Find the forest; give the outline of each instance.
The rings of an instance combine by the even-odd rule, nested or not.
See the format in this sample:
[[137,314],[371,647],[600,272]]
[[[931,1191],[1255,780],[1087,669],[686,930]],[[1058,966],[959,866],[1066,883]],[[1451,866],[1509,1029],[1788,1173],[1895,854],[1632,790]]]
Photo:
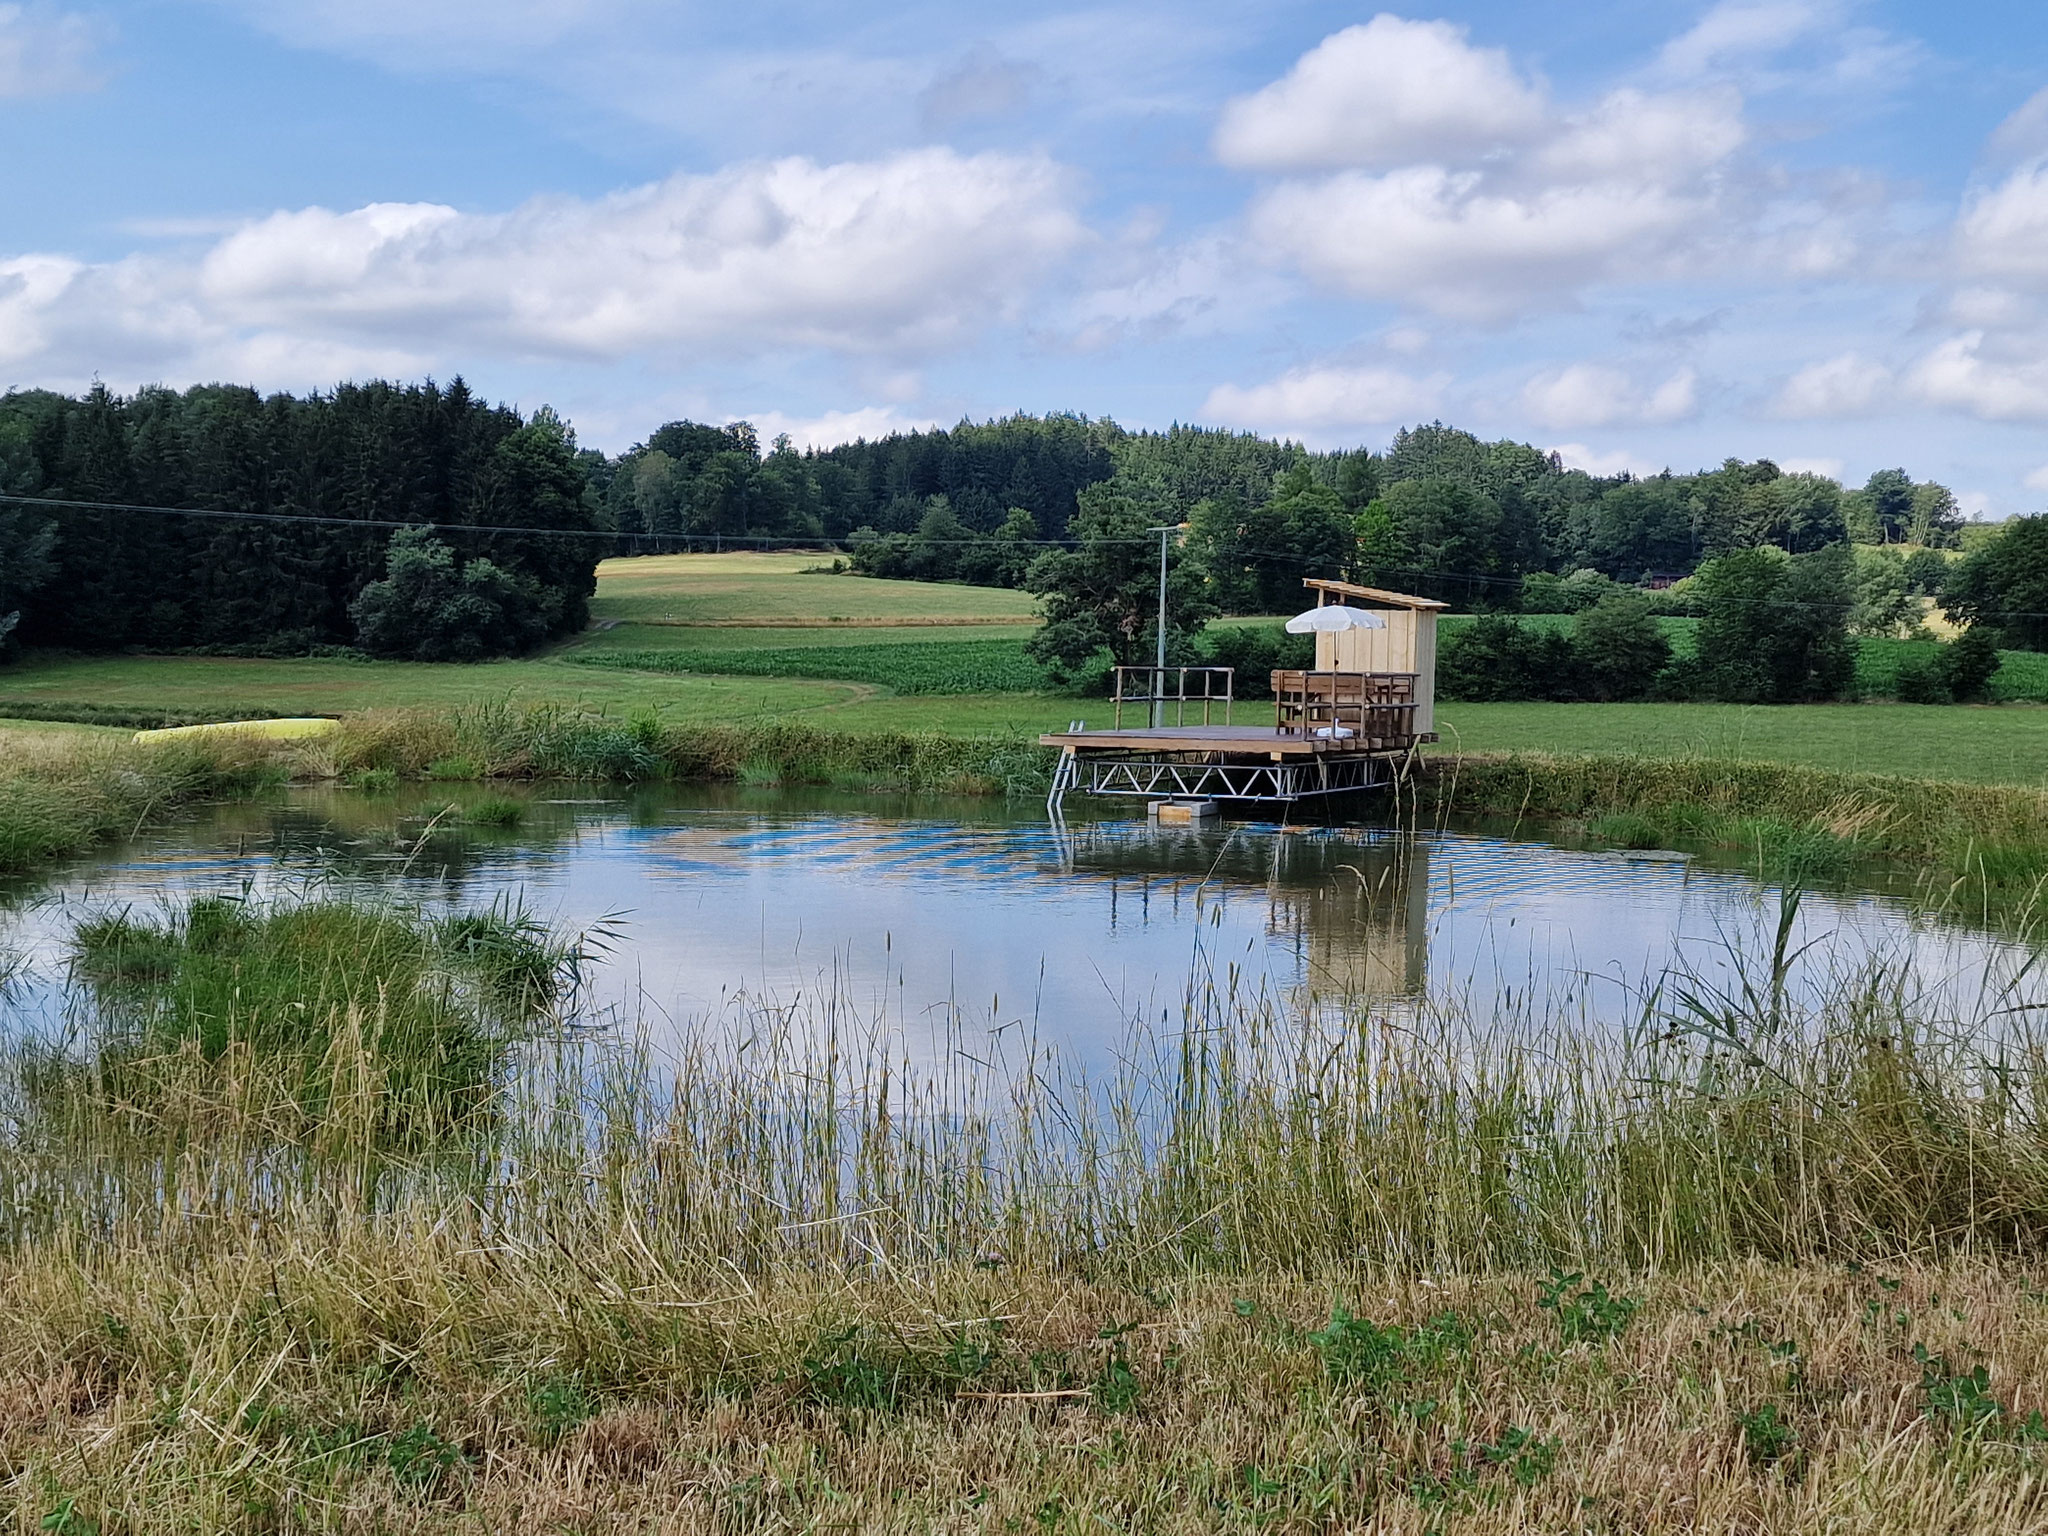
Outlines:
[[583,627],[597,559],[612,554],[802,542],[837,548],[858,573],[1052,590],[1086,580],[1087,562],[1117,544],[1140,566],[1160,524],[1188,526],[1172,555],[1186,613],[1276,613],[1294,605],[1303,573],[1341,571],[1480,611],[1577,612],[1613,584],[1664,589],[1718,558],[1762,546],[1800,557],[1849,542],[1887,558],[1859,558],[1851,577],[1896,611],[1941,583],[1964,529],[1952,493],[1901,468],[1874,473],[1860,489],[1738,458],[1696,473],[1594,477],[1526,444],[1487,441],[1437,422],[1400,431],[1385,450],[1316,451],[1252,434],[1187,427],[1141,432],[1077,414],[1023,415],[799,453],[785,438],[763,447],[751,425],[671,422],[617,456],[579,448],[569,427],[544,406],[530,417],[477,398],[459,378],[449,384],[356,383],[301,397],[222,385],[67,396],[33,389],[0,396],[0,641],[50,648],[300,654],[331,648],[432,660],[516,653]]
[[18,642],[87,652],[133,648],[300,655],[334,645],[436,660],[517,651],[584,627],[596,563],[611,541],[590,537],[599,517],[571,432],[544,408],[531,419],[475,398],[459,379],[450,385],[369,383],[301,397],[220,385],[117,396],[99,386],[77,398],[35,389],[0,396],[0,624],[18,614]]

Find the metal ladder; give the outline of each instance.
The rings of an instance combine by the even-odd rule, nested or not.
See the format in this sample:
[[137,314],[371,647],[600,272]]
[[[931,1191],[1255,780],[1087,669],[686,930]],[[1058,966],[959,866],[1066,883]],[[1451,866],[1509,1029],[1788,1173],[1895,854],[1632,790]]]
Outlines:
[[[1072,747],[1061,750],[1055,766],[1046,801],[1048,819],[1057,824],[1063,822],[1063,802],[1065,794],[1075,781],[1078,773],[1076,755]],[[1075,731],[1082,729],[1082,722],[1074,721],[1069,729]]]

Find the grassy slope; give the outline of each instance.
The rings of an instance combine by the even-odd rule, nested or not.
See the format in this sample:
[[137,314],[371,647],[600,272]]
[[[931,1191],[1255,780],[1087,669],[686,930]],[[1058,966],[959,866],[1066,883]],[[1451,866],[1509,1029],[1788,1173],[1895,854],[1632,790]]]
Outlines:
[[601,565],[593,616],[599,619],[687,621],[697,623],[746,623],[916,622],[1000,620],[1030,623],[1036,602],[1029,594],[1008,590],[803,573],[822,559],[818,554],[748,554],[674,555],[608,561]]

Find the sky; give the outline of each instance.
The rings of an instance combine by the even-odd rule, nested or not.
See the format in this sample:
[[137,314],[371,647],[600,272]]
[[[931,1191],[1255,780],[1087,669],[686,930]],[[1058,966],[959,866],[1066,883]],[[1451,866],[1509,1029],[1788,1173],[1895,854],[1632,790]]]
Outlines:
[[587,445],[619,452],[668,419],[745,420],[806,445],[1016,412],[1075,411],[1143,428],[1185,422],[1290,436],[1316,447],[1383,446],[1399,426],[1434,419],[1539,445],[1595,472],[1681,470],[1758,457],[1856,482],[1894,464],[1952,486],[1974,516],[2048,508],[2048,6],[2016,0],[1513,0],[1387,11],[1293,0],[1057,5],[694,3],[689,0],[11,0],[0,4],[0,132],[7,139],[0,237],[0,384],[71,389],[228,381],[302,391],[362,377],[463,377],[489,398],[561,411]]

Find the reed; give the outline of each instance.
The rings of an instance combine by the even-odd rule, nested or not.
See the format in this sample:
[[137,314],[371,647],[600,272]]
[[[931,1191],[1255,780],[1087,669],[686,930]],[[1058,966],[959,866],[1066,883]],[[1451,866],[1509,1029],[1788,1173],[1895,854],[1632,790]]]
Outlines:
[[[1581,1529],[1588,1508],[1621,1529],[2042,1528],[2048,1340],[2043,1056],[2019,990],[1961,1009],[1908,973],[1880,968],[1798,984],[1784,943],[1714,981],[1685,971],[1658,978],[1618,1033],[1558,1003],[1281,1004],[1202,983],[1170,1026],[1134,1027],[1107,1075],[1086,1081],[1040,1045],[951,1017],[932,1039],[838,999],[746,999],[667,1049],[587,1031],[524,1038],[493,1115],[404,1141],[381,1129],[404,1092],[390,1034],[329,1030],[318,1055],[349,1086],[281,1127],[272,1068],[302,1048],[208,1052],[181,1039],[152,1102],[38,1093],[35,1051],[9,1055],[0,1172],[0,1457],[17,1526],[81,1530],[854,1529]],[[372,944],[360,924],[405,926],[386,908],[340,917],[330,900],[251,915],[211,912],[82,936],[78,1057],[133,1039],[130,1001],[89,978],[124,966],[160,983],[204,953],[257,944],[223,930],[315,921],[353,933],[361,995],[421,985],[424,954],[532,953],[536,933],[485,913]],[[314,977],[247,970],[244,994],[324,996]]]
[[198,798],[246,795],[288,780],[303,759],[299,753],[279,745],[233,737],[144,747],[96,738],[0,732],[0,874],[25,869],[131,831]]
[[1563,821],[1585,822],[1627,847],[1716,843],[1745,852],[1765,876],[1809,883],[1842,877],[1862,861],[1882,859],[1918,866],[1926,894],[1935,904],[1970,911],[2029,911],[2039,905],[2048,868],[2048,789],[1919,780],[1780,764],[1712,759],[1519,753],[1452,759],[1415,778],[1408,802],[1412,814],[1425,819],[1461,815],[1506,817],[1538,826]]

